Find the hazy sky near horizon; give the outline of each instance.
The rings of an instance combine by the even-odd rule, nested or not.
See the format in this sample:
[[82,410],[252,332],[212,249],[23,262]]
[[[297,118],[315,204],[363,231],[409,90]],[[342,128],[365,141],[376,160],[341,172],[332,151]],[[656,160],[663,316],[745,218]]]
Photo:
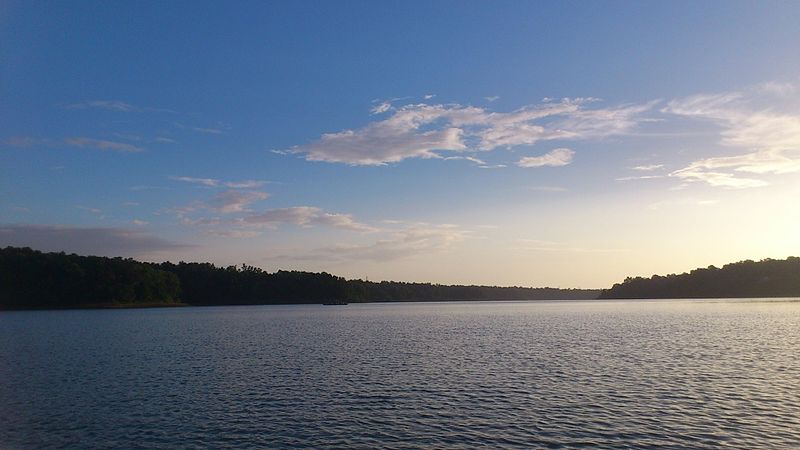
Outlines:
[[152,260],[187,260],[328,272],[347,277],[452,283],[603,288],[628,276],[678,272],[745,259],[782,258],[800,252],[800,2],[622,2],[7,2],[0,3],[0,244]]

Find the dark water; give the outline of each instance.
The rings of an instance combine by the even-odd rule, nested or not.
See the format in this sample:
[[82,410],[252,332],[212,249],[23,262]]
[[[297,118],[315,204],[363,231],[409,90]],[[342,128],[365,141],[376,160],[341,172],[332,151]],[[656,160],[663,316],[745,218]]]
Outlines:
[[550,302],[402,304],[193,308],[99,311],[0,312],[0,448],[347,447],[529,447],[800,448],[800,303],[784,301],[625,301],[621,302]]

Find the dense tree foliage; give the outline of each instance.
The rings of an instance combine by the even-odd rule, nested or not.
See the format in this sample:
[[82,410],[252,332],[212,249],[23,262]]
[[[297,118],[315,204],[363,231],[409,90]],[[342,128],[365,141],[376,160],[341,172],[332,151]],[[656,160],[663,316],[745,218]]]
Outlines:
[[271,274],[255,267],[244,265],[240,267],[232,266],[225,268],[217,267],[209,263],[188,263],[182,262],[178,264],[164,263],[157,266],[162,270],[173,273],[179,278],[185,302],[195,305],[266,304],[305,303],[317,303],[328,300],[347,300],[347,282],[344,278],[336,277],[327,273],[314,273],[294,271],[279,271]]
[[326,273],[314,273],[295,271],[281,271],[269,273],[252,266],[217,267],[209,263],[144,263],[129,259],[79,256],[60,253],[44,253],[26,248],[0,248],[0,308],[59,308],[89,306],[171,304],[179,302],[195,305],[270,304],[337,302],[484,300],[563,299],[595,299],[599,290],[474,286],[452,286],[424,283],[376,282],[349,280]]
[[512,287],[447,285],[424,283],[409,283],[388,281],[378,282],[373,282],[358,280],[350,280],[348,284],[349,299],[360,301],[437,301],[460,300],[542,300],[595,299],[599,293],[599,290],[577,289]]
[[599,298],[735,298],[758,297],[800,297],[800,257],[791,257],[785,260],[766,259],[758,262],[749,260],[725,265],[721,269],[711,266],[678,275],[674,274],[663,276],[654,275],[649,278],[626,278],[623,283],[616,284],[610,289],[603,291]]
[[479,286],[454,286],[425,283],[381,282],[372,282],[360,280],[348,280],[325,273],[315,273],[292,271],[265,272],[258,268],[248,266],[220,268],[208,263],[181,263],[177,264],[163,263],[158,267],[178,275],[183,289],[184,299],[187,303],[199,305],[250,304],[316,303],[333,301],[366,302],[476,300],[572,299],[594,299],[600,291],[594,290]]
[[164,304],[175,303],[178,299],[180,290],[178,278],[173,274],[130,259],[69,255],[62,253],[44,253],[25,248],[8,247],[0,250],[0,308],[59,308],[103,304],[107,305]]

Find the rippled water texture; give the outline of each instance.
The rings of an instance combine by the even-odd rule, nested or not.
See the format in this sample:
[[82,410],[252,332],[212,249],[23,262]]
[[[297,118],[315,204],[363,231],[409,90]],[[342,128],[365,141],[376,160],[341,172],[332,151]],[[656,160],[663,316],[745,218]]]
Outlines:
[[600,447],[743,448],[800,448],[800,303],[783,301],[622,301],[618,302],[562,302],[382,304],[338,306],[286,306],[19,312],[0,312],[0,448],[102,447],[143,448],[190,447],[541,447]]

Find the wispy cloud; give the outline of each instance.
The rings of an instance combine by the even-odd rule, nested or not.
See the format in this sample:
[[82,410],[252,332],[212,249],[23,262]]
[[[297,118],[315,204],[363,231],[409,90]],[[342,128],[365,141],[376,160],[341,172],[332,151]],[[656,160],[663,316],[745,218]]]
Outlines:
[[257,191],[227,190],[217,194],[207,203],[207,207],[212,210],[227,214],[246,211],[248,206],[252,203],[269,198],[269,194],[264,192]]
[[531,157],[522,157],[516,164],[521,167],[530,168],[543,167],[547,166],[556,167],[568,165],[572,162],[575,153],[573,150],[565,148],[557,148],[541,156]]
[[665,166],[662,164],[653,164],[649,165],[643,165],[632,167],[631,168],[632,170],[643,171],[652,171],[663,168]]
[[13,137],[3,140],[3,144],[14,147],[23,148],[29,148],[39,146],[50,146],[54,144],[53,140],[45,138],[39,138],[33,137],[22,136],[18,137]]
[[56,139],[32,137],[26,137],[14,137],[4,140],[3,143],[10,146],[22,148],[41,147],[54,147],[67,146],[121,152],[139,152],[144,151],[144,148],[123,142],[114,141],[84,137],[70,137],[62,139]]
[[134,256],[186,249],[188,245],[174,242],[133,230],[122,228],[109,228],[15,224],[13,225],[0,225],[0,246],[25,246],[44,251],[63,251],[89,255],[110,256]]
[[385,237],[369,243],[341,243],[294,254],[276,256],[277,259],[315,260],[348,261],[386,262],[418,256],[435,254],[448,251],[469,237],[470,232],[454,225],[408,224],[404,228],[392,231]]
[[385,102],[373,107],[373,113],[392,113],[385,119],[374,121],[359,129],[324,134],[316,141],[289,149],[291,153],[302,154],[307,160],[360,165],[380,165],[397,162],[410,158],[440,158],[443,152],[490,151],[500,148],[533,145],[541,141],[557,139],[596,139],[628,132],[643,120],[642,114],[651,109],[654,103],[591,109],[588,105],[597,99],[579,98],[528,106],[508,113],[493,112],[484,108],[454,104],[411,104],[396,108]]
[[621,177],[614,179],[617,181],[624,181],[641,180],[656,179],[665,178],[665,176],[663,175],[639,175],[637,176],[631,176]]
[[370,111],[372,115],[382,114],[390,110],[392,107],[391,103],[387,101],[383,101],[385,102],[380,103],[372,108]]
[[161,144],[174,143],[177,142],[173,139],[160,136],[154,138],[150,138],[142,136],[129,134],[117,133],[112,134],[118,138],[125,140],[134,142],[147,143],[156,143]]
[[207,200],[201,200],[195,201],[185,206],[173,208],[166,211],[174,213],[186,224],[205,224],[196,220],[188,217],[202,211],[210,211],[218,213],[227,214],[246,212],[250,211],[248,208],[252,203],[269,198],[269,194],[265,192],[246,190],[227,190],[217,193],[211,198]]
[[256,214],[248,215],[239,220],[242,224],[254,226],[263,226],[274,228],[283,224],[290,224],[303,227],[309,227],[315,225],[321,225],[354,231],[365,232],[377,231],[377,229],[362,223],[358,222],[349,214],[333,213],[327,212],[320,208],[309,206],[298,206],[294,207],[272,209]]
[[178,112],[169,109],[137,106],[122,101],[112,100],[91,100],[93,101],[88,101],[71,104],[65,106],[66,109],[97,109],[120,112],[153,112],[176,113]]
[[460,160],[472,162],[476,167],[483,169],[500,169],[508,166],[504,164],[491,164],[479,158],[472,156],[447,156],[440,159],[447,160]]
[[180,123],[175,123],[175,126],[179,128],[205,134],[213,134],[217,135],[226,133],[230,127],[221,123],[213,126],[201,126],[187,125]]
[[[698,95],[669,102],[663,112],[711,122],[721,127],[720,142],[723,146],[746,149],[750,152],[735,155],[706,158],[691,162],[687,167],[673,171],[670,175],[686,181],[701,181],[713,186],[732,188],[749,188],[765,186],[769,184],[763,175],[775,175],[800,172],[800,112],[796,108],[797,96],[790,96],[796,92],[793,86],[763,84],[749,90],[707,95]],[[781,107],[788,103],[788,107]]]
[[225,132],[222,128],[208,127],[188,127],[190,130],[202,133],[211,134],[222,134]]
[[130,144],[106,140],[102,140],[83,137],[74,137],[70,138],[66,138],[65,143],[70,146],[85,148],[90,148],[102,150],[107,150],[121,152],[140,152],[145,150],[143,148]]
[[180,176],[174,176],[169,178],[176,181],[180,181],[188,183],[211,187],[224,187],[236,189],[252,189],[261,187],[268,183],[267,181],[259,180],[226,181],[210,178],[203,178]]

